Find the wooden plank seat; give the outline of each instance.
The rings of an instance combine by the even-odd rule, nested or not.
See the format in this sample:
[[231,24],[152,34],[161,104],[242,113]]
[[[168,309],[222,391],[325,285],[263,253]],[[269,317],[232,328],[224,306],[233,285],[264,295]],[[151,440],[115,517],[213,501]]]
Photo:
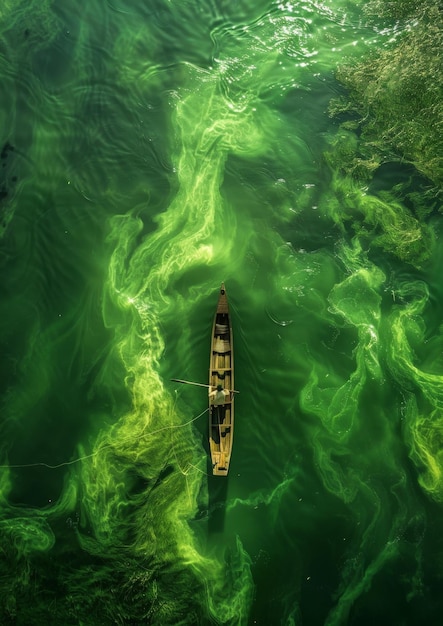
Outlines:
[[220,338],[218,336],[214,343],[213,353],[214,352],[221,354],[224,354],[231,351],[231,346],[229,340],[225,340]]
[[229,331],[229,327],[228,325],[218,324],[218,322],[215,326],[215,333],[216,335],[220,335],[227,334]]

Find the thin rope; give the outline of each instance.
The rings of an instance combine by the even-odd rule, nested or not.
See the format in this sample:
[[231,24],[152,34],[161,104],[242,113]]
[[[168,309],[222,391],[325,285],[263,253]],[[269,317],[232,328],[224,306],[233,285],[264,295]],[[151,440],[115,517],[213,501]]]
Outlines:
[[[40,462],[29,464],[5,465],[0,465],[0,468],[9,468],[13,469],[20,468],[43,467],[50,469],[57,469],[61,467],[72,465],[79,462],[96,456],[102,452],[103,450],[114,446],[114,444],[105,444],[96,451],[88,455],[82,456],[70,461],[60,463],[56,465],[52,465]],[[189,425],[198,419],[208,411],[209,411],[209,406],[201,413],[187,422],[183,424],[165,426],[159,429],[142,434],[141,438],[148,436],[152,436],[166,430],[170,429],[183,428]]]

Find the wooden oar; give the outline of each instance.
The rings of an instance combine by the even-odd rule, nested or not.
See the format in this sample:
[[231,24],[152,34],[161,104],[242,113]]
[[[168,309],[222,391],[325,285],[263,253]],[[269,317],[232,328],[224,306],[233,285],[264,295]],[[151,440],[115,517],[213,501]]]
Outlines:
[[[180,379],[171,379],[172,383],[173,382],[198,386],[206,388],[210,388],[215,387],[212,385],[199,383],[191,381],[188,381]],[[222,441],[221,425],[219,421],[218,425],[220,448],[221,450],[221,439]],[[231,394],[232,393],[239,393],[239,391],[233,390],[229,390]],[[219,419],[219,414],[217,411],[217,416]]]
[[[217,387],[214,385],[204,384],[195,382],[178,379],[171,379],[172,382],[176,382],[179,383],[193,385],[208,388]],[[239,393],[239,391],[233,390],[229,390],[230,393]]]

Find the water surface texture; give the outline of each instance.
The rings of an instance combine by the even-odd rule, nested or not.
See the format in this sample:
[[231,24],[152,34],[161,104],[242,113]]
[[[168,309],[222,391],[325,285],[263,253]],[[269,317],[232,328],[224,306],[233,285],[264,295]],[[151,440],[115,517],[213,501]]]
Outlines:
[[[293,0],[2,0],[0,8],[0,335],[1,357],[0,473],[0,622],[5,625],[124,626],[262,625],[315,626],[440,624],[443,574],[443,347],[442,92],[443,17],[439,1]],[[234,450],[228,478],[212,478],[208,458],[206,389],[175,384],[171,377],[206,383],[212,320],[220,283],[224,280],[232,308],[237,388]]]

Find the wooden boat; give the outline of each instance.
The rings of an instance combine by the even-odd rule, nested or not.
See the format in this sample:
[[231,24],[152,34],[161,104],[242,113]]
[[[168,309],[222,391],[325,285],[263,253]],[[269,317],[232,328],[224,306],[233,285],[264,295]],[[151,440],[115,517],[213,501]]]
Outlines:
[[[211,386],[209,398],[209,441],[213,475],[220,476],[227,476],[229,468],[233,442],[234,418],[234,372],[232,327],[225,287],[223,283],[220,288],[218,303],[212,327],[209,375],[209,385]],[[224,405],[213,404],[218,400],[214,397],[214,393],[220,385],[230,393],[225,393]]]

